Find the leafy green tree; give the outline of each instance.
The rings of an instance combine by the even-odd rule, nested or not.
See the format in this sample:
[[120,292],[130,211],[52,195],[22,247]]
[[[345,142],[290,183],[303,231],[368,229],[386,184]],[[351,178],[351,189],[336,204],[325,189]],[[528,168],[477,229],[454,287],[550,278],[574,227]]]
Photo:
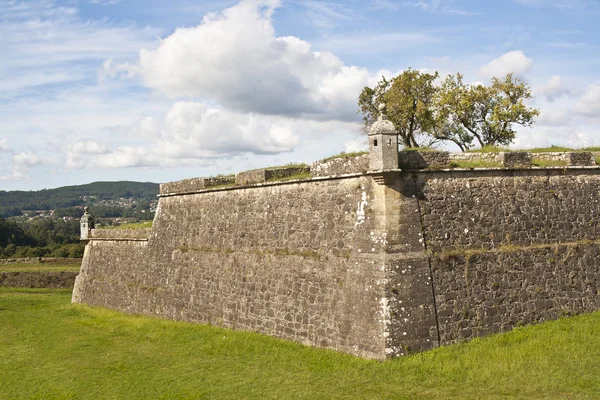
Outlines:
[[400,139],[404,146],[409,148],[432,144],[436,139],[431,133],[435,124],[433,108],[437,89],[434,85],[434,81],[439,77],[438,73],[431,74],[409,69],[389,81],[384,76],[375,88],[365,87],[359,96],[358,104],[359,110],[363,115],[365,130],[369,129],[370,125],[375,122],[379,114],[378,104],[384,102],[386,106],[385,114],[396,127]]
[[532,126],[540,110],[525,106],[524,101],[531,98],[531,91],[529,86],[511,74],[502,79],[492,78],[491,86],[464,84],[462,75],[458,73],[448,76],[441,86],[436,103],[438,118],[442,123],[444,133],[439,136],[442,140],[451,140],[458,144],[462,150],[469,149],[475,140],[481,147],[497,145],[508,145],[514,141],[516,131],[512,128],[515,124],[527,127]]
[[452,141],[464,152],[478,143],[482,147],[492,145],[508,145],[514,140],[515,134],[514,125],[531,126],[539,114],[538,110],[525,106],[524,101],[531,98],[531,91],[528,85],[509,74],[503,79],[493,78],[490,86],[464,84],[462,74],[449,75],[440,86],[436,86],[435,81],[439,76],[437,72],[430,74],[409,69],[389,81],[385,77],[373,88],[365,87],[359,96],[358,102],[359,110],[363,115],[364,129],[366,133],[379,114],[378,105],[386,102],[386,115],[397,129],[399,137],[405,148],[430,146],[441,141]]

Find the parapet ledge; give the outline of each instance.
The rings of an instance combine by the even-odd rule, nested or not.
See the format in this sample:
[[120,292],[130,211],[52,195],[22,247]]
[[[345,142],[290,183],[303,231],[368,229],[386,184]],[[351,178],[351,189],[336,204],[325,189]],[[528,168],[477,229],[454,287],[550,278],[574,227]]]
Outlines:
[[151,228],[141,228],[137,229],[126,228],[122,229],[95,229],[91,230],[90,240],[109,241],[147,241],[150,234]]
[[206,178],[195,178],[161,184],[160,187],[160,195],[191,192],[213,187],[219,187],[235,185],[235,177],[231,174],[226,176],[221,176]]
[[290,178],[296,176],[308,175],[311,171],[310,167],[306,165],[289,165],[289,166],[266,168],[244,171],[235,175],[235,184],[240,186],[284,179]]
[[542,152],[538,153],[524,151],[490,152],[454,153],[442,151],[427,151],[412,150],[408,151],[399,151],[398,156],[398,165],[401,170],[427,170],[431,169],[440,170],[451,169],[455,170],[462,169],[511,169],[544,168],[587,167],[596,167],[598,153],[583,151],[561,152]]
[[343,155],[314,162],[311,167],[311,173],[313,177],[338,176],[347,174],[366,173],[370,168],[370,157],[368,153],[363,154],[357,153],[359,154]]
[[184,196],[208,192],[229,191],[274,186],[290,185],[299,183],[314,182],[333,180],[353,178],[367,175],[364,173],[352,173],[350,174],[346,174],[317,177],[309,177],[297,179],[291,179],[258,183],[243,185],[231,185],[201,189],[177,192],[163,193],[159,194],[159,197],[165,197]]

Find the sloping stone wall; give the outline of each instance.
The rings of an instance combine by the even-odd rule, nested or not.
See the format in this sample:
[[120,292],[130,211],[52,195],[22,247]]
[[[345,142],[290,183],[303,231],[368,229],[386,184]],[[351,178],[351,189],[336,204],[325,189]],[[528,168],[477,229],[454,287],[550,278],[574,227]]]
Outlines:
[[92,232],[73,294],[74,301],[139,313],[255,331],[311,345],[330,348],[365,357],[381,359],[424,350],[529,323],[599,309],[598,289],[600,285],[599,244],[600,168],[568,167],[559,169],[521,169],[394,171],[351,176],[203,191],[196,193],[169,191],[161,196],[153,228],[144,234]]
[[441,343],[447,344],[477,336],[509,330],[516,326],[600,309],[600,245],[599,241],[600,222],[596,216],[600,214],[600,170],[596,168],[588,169],[500,171],[425,173],[413,177],[417,186],[426,244],[432,255],[431,262]]
[[73,297],[74,301],[131,312],[213,324],[231,328],[256,331],[312,345],[331,348],[370,358],[383,358],[386,344],[381,332],[386,321],[382,304],[385,287],[382,230],[376,217],[381,210],[373,196],[373,183],[370,177],[260,186],[226,191],[213,191],[181,196],[161,197],[149,241],[107,240],[91,240],[87,247]]

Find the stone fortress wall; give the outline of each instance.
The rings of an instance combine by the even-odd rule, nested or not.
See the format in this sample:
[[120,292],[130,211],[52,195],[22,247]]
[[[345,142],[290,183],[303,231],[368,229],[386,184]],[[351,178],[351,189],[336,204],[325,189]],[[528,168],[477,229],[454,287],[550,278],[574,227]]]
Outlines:
[[[284,181],[269,181],[272,174],[253,171],[242,175],[238,185],[232,180],[195,179],[162,185],[158,208],[152,229],[145,231],[114,231],[92,230],[73,295],[73,301],[137,313],[254,331],[310,345],[334,349],[369,358],[383,359],[420,351],[530,323],[600,309],[600,248],[598,238],[600,203],[600,171],[593,156],[564,155],[564,167],[548,168],[531,167],[531,159],[540,156],[516,152],[498,156],[498,168],[451,169],[454,155],[441,152],[399,152],[397,165],[374,165],[385,157],[373,158],[373,140],[370,154],[329,160],[311,166],[312,178]],[[280,169],[275,176],[285,179],[286,173]],[[386,138],[374,143],[388,143]]]

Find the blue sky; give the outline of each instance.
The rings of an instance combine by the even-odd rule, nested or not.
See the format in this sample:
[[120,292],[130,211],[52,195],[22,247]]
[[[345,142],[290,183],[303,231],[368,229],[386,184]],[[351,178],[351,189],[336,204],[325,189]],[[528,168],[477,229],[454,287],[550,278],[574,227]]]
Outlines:
[[0,190],[32,190],[104,180],[132,180],[162,182],[296,162],[308,162],[337,153],[365,148],[355,101],[362,87],[375,84],[382,75],[390,77],[410,67],[444,75],[462,72],[468,82],[489,83],[491,77],[513,72],[531,86],[535,97],[529,104],[542,110],[535,128],[519,130],[514,147],[528,147],[555,144],[576,147],[600,144],[600,2],[596,0],[501,0],[490,1],[444,0],[378,0],[344,1],[252,0],[232,1],[145,0],[0,0]]

